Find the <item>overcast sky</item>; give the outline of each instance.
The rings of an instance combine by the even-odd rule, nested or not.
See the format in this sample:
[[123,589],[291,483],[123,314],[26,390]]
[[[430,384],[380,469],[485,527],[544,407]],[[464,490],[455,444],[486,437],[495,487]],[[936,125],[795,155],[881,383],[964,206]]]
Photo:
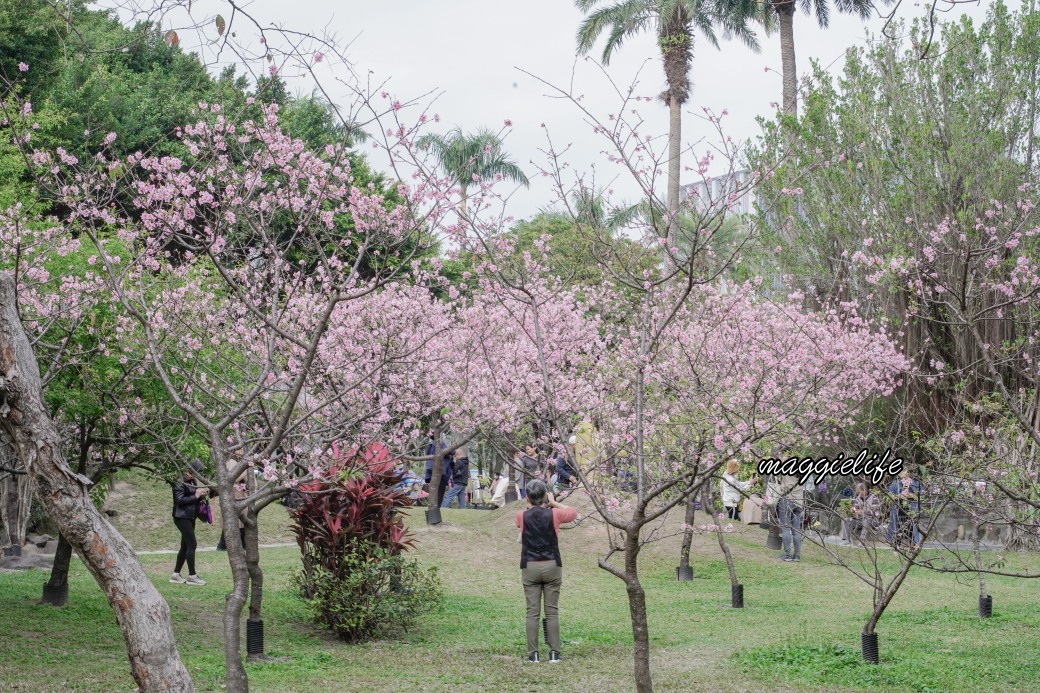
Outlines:
[[[323,0],[253,0],[248,9],[259,19],[299,31],[330,31],[351,42],[349,57],[360,72],[371,70],[374,80],[390,79],[389,90],[402,101],[437,89],[441,93],[432,111],[439,113],[441,130],[460,125],[465,131],[483,126],[499,129],[507,118],[514,124],[506,139],[506,149],[530,175],[536,168],[531,162],[545,163],[543,122],[556,143],[573,145],[567,160],[580,171],[598,162],[603,171],[602,144],[583,121],[574,105],[547,97],[548,89],[519,69],[566,88],[574,77],[575,91],[585,96],[585,106],[604,117],[617,111],[617,98],[608,82],[593,65],[575,61],[575,34],[583,16],[570,0],[526,0],[518,3],[489,0],[395,0],[330,2]],[[704,106],[730,112],[724,122],[726,134],[740,141],[758,133],[755,117],[774,115],[782,90],[779,40],[774,36],[760,36],[761,52],[756,54],[737,41],[723,41],[720,51],[695,37],[695,54],[691,73],[692,95],[684,114],[684,141],[691,144],[707,134],[703,121],[693,116]],[[846,47],[866,43],[868,34],[879,35],[882,23],[878,18],[867,22],[833,13],[829,29],[820,29],[812,18],[800,14],[795,16],[795,36],[799,75],[809,72],[811,58],[840,73]],[[648,34],[627,42],[612,60],[607,72],[617,85],[630,85],[640,74],[637,92],[650,97],[663,91],[664,79],[654,38]],[[509,201],[509,213],[516,218],[530,217],[552,199],[547,179],[538,178]],[[647,134],[667,134],[667,110],[662,102],[641,103]],[[986,3],[957,5],[945,18],[967,13],[981,18]],[[899,16],[914,17],[924,10],[907,1]],[[619,183],[613,187],[634,196],[636,188]],[[238,25],[240,41],[249,30]]]

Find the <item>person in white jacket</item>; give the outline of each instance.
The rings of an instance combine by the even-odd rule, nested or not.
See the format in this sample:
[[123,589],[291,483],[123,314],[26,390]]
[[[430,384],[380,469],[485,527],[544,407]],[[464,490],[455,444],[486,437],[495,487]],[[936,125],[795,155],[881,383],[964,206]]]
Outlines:
[[722,501],[727,517],[732,520],[739,520],[739,506],[744,493],[758,480],[754,477],[748,481],[740,481],[737,475],[741,464],[736,460],[731,459],[727,463],[727,467],[721,481]]

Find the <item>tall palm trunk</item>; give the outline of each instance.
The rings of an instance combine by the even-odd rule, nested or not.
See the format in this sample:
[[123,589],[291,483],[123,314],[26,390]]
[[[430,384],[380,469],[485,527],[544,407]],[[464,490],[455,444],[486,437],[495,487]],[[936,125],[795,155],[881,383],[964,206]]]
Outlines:
[[675,241],[677,234],[677,227],[680,202],[681,118],[681,104],[674,94],[669,97],[669,157],[667,191],[667,208],[668,216],[666,228],[666,236],[670,242]]
[[796,7],[793,0],[781,0],[774,5],[778,14],[779,31],[782,59],[783,81],[783,115],[797,116],[797,75],[794,36],[793,31],[793,19]]
[[681,147],[681,107],[689,97],[689,72],[692,59],[692,36],[687,15],[681,10],[675,13],[661,29],[659,39],[667,88],[664,95],[669,105],[669,143],[667,197],[667,222],[665,232],[667,238],[673,242],[678,234],[678,216],[680,203]]
[[467,187],[463,185],[460,190],[460,198],[458,206],[459,221],[465,223],[468,219],[467,211],[468,193]]

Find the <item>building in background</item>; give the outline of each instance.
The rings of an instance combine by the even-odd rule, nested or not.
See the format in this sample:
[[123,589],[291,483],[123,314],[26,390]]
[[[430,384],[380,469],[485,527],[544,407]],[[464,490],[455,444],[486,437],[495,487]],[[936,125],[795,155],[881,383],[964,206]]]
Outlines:
[[744,169],[738,170],[716,177],[707,177],[703,180],[681,186],[680,194],[682,202],[692,198],[694,208],[702,212],[709,206],[717,207],[724,204],[727,197],[735,193],[737,197],[729,211],[730,214],[747,214],[753,211],[756,200],[752,190],[746,188],[751,178],[751,171]]

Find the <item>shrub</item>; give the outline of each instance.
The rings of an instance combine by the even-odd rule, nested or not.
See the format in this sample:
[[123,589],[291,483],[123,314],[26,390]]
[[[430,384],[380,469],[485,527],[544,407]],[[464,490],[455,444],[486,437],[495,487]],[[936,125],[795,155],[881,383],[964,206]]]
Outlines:
[[310,576],[305,577],[302,570],[296,573],[298,584],[312,594],[308,602],[316,621],[347,642],[355,643],[372,638],[398,635],[410,630],[420,616],[439,604],[441,598],[440,583],[435,566],[426,572],[413,560],[407,560],[402,554],[392,555],[379,548],[371,549],[360,544],[358,549],[342,556],[338,573],[327,571],[317,560],[313,563]]
[[435,568],[424,572],[416,562],[406,560],[402,553],[413,546],[398,510],[412,504],[407,492],[397,488],[403,477],[383,445],[373,445],[363,451],[352,451],[342,456],[334,450],[334,460],[327,478],[301,485],[297,504],[288,510],[303,558],[303,569],[296,573],[296,581],[319,622],[345,640],[355,642],[368,638],[394,634],[408,628],[423,613],[440,602],[439,582]]

